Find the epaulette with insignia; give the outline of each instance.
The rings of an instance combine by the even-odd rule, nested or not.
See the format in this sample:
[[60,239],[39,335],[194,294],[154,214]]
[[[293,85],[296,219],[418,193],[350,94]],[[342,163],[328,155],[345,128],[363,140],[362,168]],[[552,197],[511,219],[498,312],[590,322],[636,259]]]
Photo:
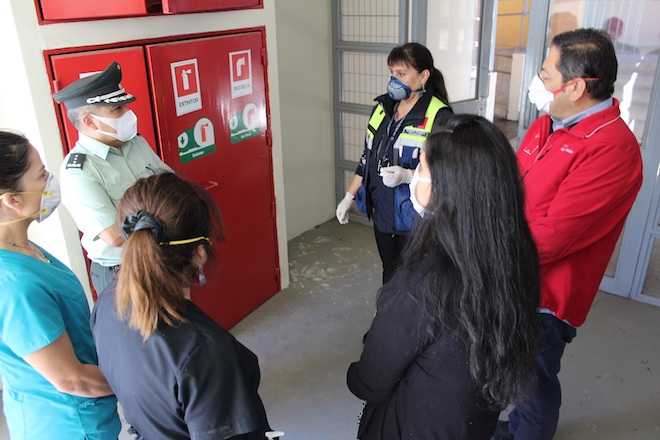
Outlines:
[[84,163],[86,159],[86,154],[76,153],[70,155],[65,167],[65,169],[77,169],[82,170]]

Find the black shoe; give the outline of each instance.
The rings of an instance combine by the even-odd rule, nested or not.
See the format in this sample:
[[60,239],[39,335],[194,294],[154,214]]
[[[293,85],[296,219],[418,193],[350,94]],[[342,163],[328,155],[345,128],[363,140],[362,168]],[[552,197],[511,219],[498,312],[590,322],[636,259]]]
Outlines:
[[495,431],[490,440],[513,440],[513,436],[509,430],[509,421],[504,421],[498,420]]

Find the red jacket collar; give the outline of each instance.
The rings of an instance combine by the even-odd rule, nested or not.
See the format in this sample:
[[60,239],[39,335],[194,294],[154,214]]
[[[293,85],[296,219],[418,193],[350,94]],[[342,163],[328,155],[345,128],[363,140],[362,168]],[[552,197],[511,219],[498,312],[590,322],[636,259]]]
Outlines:
[[[589,116],[575,125],[565,129],[560,129],[559,131],[563,130],[577,137],[586,138],[590,137],[603,128],[620,118],[619,101],[615,98],[613,98],[613,105],[610,107],[604,110]],[[543,133],[549,133],[552,126],[552,120],[550,116],[546,114],[540,118],[540,127]]]

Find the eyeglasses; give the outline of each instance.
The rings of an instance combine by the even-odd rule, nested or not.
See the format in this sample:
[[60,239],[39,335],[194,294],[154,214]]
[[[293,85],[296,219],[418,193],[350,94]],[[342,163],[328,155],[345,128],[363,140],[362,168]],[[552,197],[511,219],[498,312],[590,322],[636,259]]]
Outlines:
[[[580,76],[576,76],[565,81],[566,84],[570,81],[577,79],[581,79],[585,81],[593,81],[602,79],[600,77]],[[543,70],[538,70],[537,75],[542,82],[546,82],[544,81],[548,79],[547,74],[544,80]]]

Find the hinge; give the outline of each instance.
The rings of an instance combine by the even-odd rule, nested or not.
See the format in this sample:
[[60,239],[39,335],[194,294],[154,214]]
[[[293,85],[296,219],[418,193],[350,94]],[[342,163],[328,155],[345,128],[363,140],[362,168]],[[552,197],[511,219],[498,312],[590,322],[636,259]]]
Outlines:
[[488,110],[488,99],[486,98],[480,98],[479,101],[479,114],[485,117]]
[[60,84],[59,80],[55,79],[56,80],[52,80],[52,83],[53,89],[55,93],[59,91],[60,89]]
[[279,267],[275,267],[274,270],[274,276],[276,284],[280,289],[281,287],[281,272]]
[[272,133],[269,127],[266,130],[265,136],[266,134],[266,143],[268,147],[272,149]]
[[271,203],[271,216],[274,220],[276,217],[276,203],[274,199]]
[[268,66],[268,62],[266,50],[265,48],[261,48],[261,58],[262,64],[265,68],[266,67]]

